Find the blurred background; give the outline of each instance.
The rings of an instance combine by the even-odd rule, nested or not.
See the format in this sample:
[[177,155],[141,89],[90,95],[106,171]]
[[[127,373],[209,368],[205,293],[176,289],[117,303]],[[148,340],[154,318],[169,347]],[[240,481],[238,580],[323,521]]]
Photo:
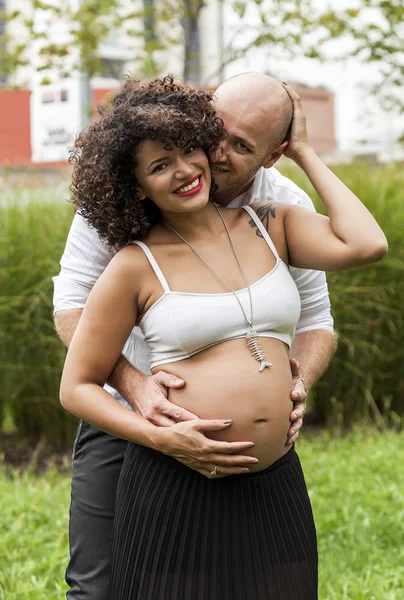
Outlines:
[[[402,429],[404,410],[404,206],[404,5],[402,0],[13,0],[0,0],[0,453],[3,459],[4,508],[0,522],[7,533],[0,540],[0,600],[64,598],[63,571],[67,555],[67,516],[71,446],[77,424],[59,405],[58,388],[65,352],[54,331],[52,320],[52,278],[57,272],[73,213],[69,200],[68,149],[77,133],[97,116],[96,105],[109,101],[125,77],[145,78],[171,73],[197,88],[213,90],[226,78],[245,71],[261,71],[291,84],[301,96],[308,121],[310,141],[319,154],[370,208],[389,239],[389,255],[380,263],[348,272],[327,275],[334,317],[341,341],[331,365],[312,393],[300,448],[319,528],[321,599],[399,599],[404,597],[403,519],[404,505]],[[319,211],[321,206],[304,174],[285,159],[276,166],[311,195]],[[32,548],[21,535],[28,530],[35,546],[42,548],[38,561],[32,560]]]
[[213,89],[225,79],[237,73],[250,70],[261,71],[295,84],[303,100],[308,115],[312,143],[323,156],[334,162],[348,162],[363,156],[367,161],[384,163],[404,158],[404,150],[399,138],[404,130],[403,102],[403,9],[401,1],[369,0],[250,0],[246,1],[218,0],[0,0],[1,67],[0,72],[1,92],[0,96],[1,118],[0,161],[2,165],[38,165],[66,160],[68,140],[88,121],[89,111],[119,86],[124,74],[139,78],[171,73],[196,86]]

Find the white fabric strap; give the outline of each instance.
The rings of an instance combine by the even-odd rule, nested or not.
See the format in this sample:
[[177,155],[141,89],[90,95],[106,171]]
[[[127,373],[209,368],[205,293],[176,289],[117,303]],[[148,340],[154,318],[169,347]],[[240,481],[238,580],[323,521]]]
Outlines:
[[257,227],[262,234],[267,243],[274,255],[277,261],[281,260],[280,259],[279,255],[273,242],[266,229],[263,224],[254,210],[251,206],[246,205],[242,207],[251,217],[257,226]]
[[140,241],[133,241],[132,244],[135,244],[141,247],[149,261],[165,292],[170,292],[170,289],[166,280],[152,253],[146,244]]

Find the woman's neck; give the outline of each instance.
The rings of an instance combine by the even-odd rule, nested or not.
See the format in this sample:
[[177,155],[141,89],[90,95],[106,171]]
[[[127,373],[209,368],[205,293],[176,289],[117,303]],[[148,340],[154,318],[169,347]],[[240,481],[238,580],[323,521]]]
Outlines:
[[198,211],[187,213],[179,213],[162,211],[162,221],[165,222],[188,241],[192,240],[202,240],[217,239],[223,232],[223,224],[218,214],[215,206],[210,202]]

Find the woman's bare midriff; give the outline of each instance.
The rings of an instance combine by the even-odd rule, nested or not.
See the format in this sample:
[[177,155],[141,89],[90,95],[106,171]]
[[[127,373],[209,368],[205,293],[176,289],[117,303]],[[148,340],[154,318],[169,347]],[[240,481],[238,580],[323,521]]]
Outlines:
[[250,471],[259,471],[266,468],[290,450],[290,446],[285,446],[290,423],[289,418],[293,405],[290,396],[292,381],[288,348],[280,341],[273,338],[260,338],[268,362],[273,363],[272,367],[259,372],[259,363],[253,359],[247,347],[246,339],[242,338],[221,343],[197,354],[188,359],[155,367],[153,374],[161,370],[177,375],[186,382],[183,388],[169,391],[169,400],[177,405],[187,409],[203,419],[232,419],[232,424],[226,429],[216,432],[204,432],[209,437],[216,440],[237,441],[250,441],[255,443],[254,447],[242,453],[256,457],[260,461],[255,465],[249,465]]

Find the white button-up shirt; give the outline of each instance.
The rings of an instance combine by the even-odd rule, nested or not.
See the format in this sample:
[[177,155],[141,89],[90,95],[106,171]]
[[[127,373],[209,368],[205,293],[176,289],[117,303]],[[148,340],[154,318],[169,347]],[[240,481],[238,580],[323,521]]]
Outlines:
[[[54,312],[76,309],[82,309],[93,286],[116,252],[100,240],[96,231],[88,225],[82,217],[76,214],[73,220],[63,255],[60,262],[61,268],[59,275],[53,278],[54,286]],[[299,269],[290,267],[290,271],[299,291],[301,302],[301,314],[295,334],[317,329],[323,329],[333,332],[333,320],[331,314],[326,278],[324,272]],[[269,169],[260,168],[250,189],[230,202],[227,207],[239,207],[265,200],[301,205],[315,211],[312,201],[308,195],[290,180],[282,175],[273,167]],[[134,367],[146,374],[150,374],[149,361],[149,349],[139,328],[135,327],[123,348],[123,354]],[[106,385],[107,390],[123,404],[128,405],[116,391]]]

